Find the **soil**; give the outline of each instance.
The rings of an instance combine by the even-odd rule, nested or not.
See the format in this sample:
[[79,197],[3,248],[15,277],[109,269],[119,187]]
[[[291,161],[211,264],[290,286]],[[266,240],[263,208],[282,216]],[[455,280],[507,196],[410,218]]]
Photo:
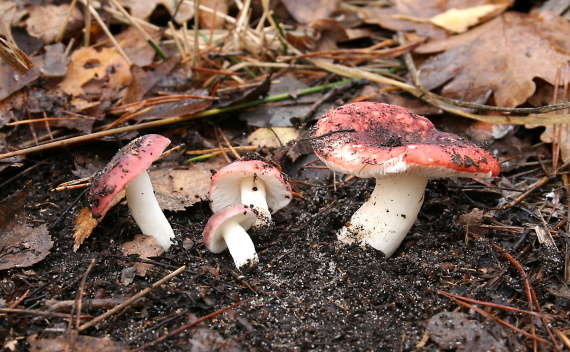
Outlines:
[[[482,183],[468,179],[429,180],[421,213],[399,250],[388,260],[375,249],[338,245],[335,235],[372,191],[374,180],[354,179],[342,182],[328,170],[307,168],[316,157],[309,152],[293,162],[283,150],[261,151],[281,164],[299,194],[288,207],[274,215],[275,227],[250,233],[261,259],[255,268],[242,272],[236,269],[228,252],[217,254],[209,253],[202,244],[201,233],[211,213],[206,199],[183,211],[166,213],[178,237],[169,252],[153,259],[154,264],[145,277],[135,276],[131,282],[124,277],[139,259],[122,255],[121,244],[134,238],[138,231],[125,204],[115,206],[77,252],[73,252],[73,220],[86,203],[82,190],[51,192],[58,184],[74,179],[74,157],[80,155],[98,160],[108,160],[119,146],[116,141],[100,142],[28,157],[21,169],[7,168],[1,175],[3,182],[15,177],[0,190],[3,199],[32,182],[25,209],[28,222],[35,225],[47,224],[54,244],[50,254],[42,261],[30,267],[0,271],[0,307],[8,307],[25,295],[16,308],[46,311],[50,301],[75,300],[80,289],[84,294],[82,314],[97,316],[110,309],[91,306],[91,299],[127,298],[141,291],[183,265],[187,266],[186,270],[123,311],[83,331],[79,335],[109,338],[132,350],[192,321],[237,303],[238,307],[206,320],[200,328],[189,328],[144,350],[151,351],[437,351],[442,349],[513,351],[534,348],[532,340],[450,300],[446,293],[528,310],[524,279],[502,252],[490,244],[495,244],[506,250],[523,266],[543,312],[551,314],[550,328],[568,327],[568,297],[558,293],[564,273],[562,255],[537,241],[534,227],[543,224],[536,207],[523,204],[501,210],[489,209],[499,204],[501,178],[508,177],[515,184],[524,177],[540,177],[536,166],[515,166],[503,171],[503,175],[482,187]],[[32,349],[35,338],[53,340],[72,330],[74,323],[63,317],[33,314],[0,313],[0,339],[7,350],[26,351]],[[536,335],[550,341],[542,322],[525,314],[476,305],[491,315],[529,332],[533,322]],[[434,320],[441,312],[469,312],[454,329],[459,331],[458,342],[448,346],[436,337],[446,329]],[[175,129],[155,131],[173,139],[173,145],[192,144],[188,130],[203,130],[204,122],[194,122]],[[474,338],[461,325],[468,319],[479,325],[478,337]],[[538,189],[534,196],[539,200],[561,181],[554,178],[549,186]],[[564,236],[561,230],[552,232],[556,245],[563,249]],[[185,166],[184,156],[175,154],[167,162]],[[561,222],[560,217],[545,218],[551,228]],[[553,345],[537,343],[537,350],[553,350]],[[94,344],[83,350],[111,350]],[[85,272],[94,258],[97,263],[85,277]],[[36,167],[25,174],[19,172],[32,166]],[[484,343],[489,340],[495,341],[493,347]],[[491,144],[489,150],[500,148]]]

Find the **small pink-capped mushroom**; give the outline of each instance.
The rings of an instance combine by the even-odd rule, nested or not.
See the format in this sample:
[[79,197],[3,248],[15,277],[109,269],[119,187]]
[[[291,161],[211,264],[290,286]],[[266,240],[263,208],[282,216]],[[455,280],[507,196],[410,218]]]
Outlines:
[[166,252],[169,249],[174,233],[169,223],[157,202],[147,168],[160,156],[162,152],[170,143],[169,139],[160,135],[150,134],[135,139],[121,149],[117,153],[103,170],[96,174],[87,194],[88,203],[94,217],[100,217],[113,203],[113,199],[125,190],[128,205],[132,215],[144,235],[153,236]]
[[259,260],[253,243],[250,237],[246,231],[251,228],[255,221],[257,216],[255,209],[242,204],[235,204],[228,206],[213,214],[206,225],[203,232],[203,242],[207,249],[214,253],[219,253],[223,251],[227,248],[231,255],[237,268],[250,267],[256,264]]
[[423,203],[425,189],[429,177],[489,177],[497,175],[500,171],[499,163],[489,153],[458,136],[449,133],[437,131],[432,123],[425,117],[416,115],[403,107],[371,102],[359,102],[345,105],[326,113],[315,125],[311,135],[311,143],[316,154],[333,171],[365,178],[376,178],[376,186],[370,197],[352,217],[347,225],[338,232],[337,237],[344,244],[354,243],[367,244],[381,251],[388,257],[394,253],[413,224]]
[[277,166],[267,161],[242,159],[227,165],[220,169],[212,176],[209,196],[211,209],[215,213],[230,205],[237,204],[242,204],[257,208],[259,213],[254,227],[262,227],[271,223],[271,214],[288,205],[292,197],[291,187],[286,177]]

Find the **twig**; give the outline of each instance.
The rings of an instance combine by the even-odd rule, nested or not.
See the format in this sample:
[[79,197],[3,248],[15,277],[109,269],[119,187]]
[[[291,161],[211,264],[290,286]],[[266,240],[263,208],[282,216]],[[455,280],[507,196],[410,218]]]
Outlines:
[[[61,318],[72,319],[72,315],[70,314],[60,313],[47,311],[43,311],[28,309],[3,308],[0,308],[0,314],[6,314],[10,313],[17,314],[27,314],[40,316],[53,317]],[[93,317],[88,315],[78,316],[82,319],[88,319]]]
[[80,326],[80,321],[79,317],[81,313],[82,309],[82,302],[86,281],[89,274],[95,266],[96,260],[97,259],[93,258],[89,266],[85,272],[82,278],[80,283],[75,301],[74,309],[73,307],[72,311],[70,315],[77,314],[76,322],[75,326],[76,328]]
[[493,208],[491,209],[499,210],[503,210],[514,206],[518,204],[528,197],[529,195],[539,188],[545,185],[551,180],[551,176],[546,176],[541,179],[537,181],[529,187],[529,189],[520,195],[515,199],[508,204],[499,207]]
[[186,266],[182,266],[170,274],[166,276],[149,287],[136,294],[126,301],[103,314],[102,314],[90,321],[78,327],[77,331],[82,331],[94,325],[112,315],[133,302],[144,296],[150,292],[157,287],[161,286],[161,285],[183,272],[186,268]]
[[139,352],[167,339],[195,326],[196,325],[215,317],[227,311],[245,303],[250,302],[254,298],[249,298],[251,299],[244,300],[210,314],[184,325],[179,328],[164,335],[155,340],[148,343],[142,346],[132,350],[129,352]]

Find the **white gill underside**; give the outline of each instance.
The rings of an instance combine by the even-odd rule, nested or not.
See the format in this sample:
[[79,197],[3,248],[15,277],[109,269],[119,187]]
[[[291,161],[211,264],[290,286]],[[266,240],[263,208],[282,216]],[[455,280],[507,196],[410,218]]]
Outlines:
[[135,221],[140,228],[143,234],[154,237],[161,246],[167,251],[171,244],[171,239],[175,237],[171,226],[160,208],[154,193],[152,185],[148,172],[146,171],[142,173],[125,188],[126,196],[129,208]]
[[356,243],[367,244],[381,251],[388,257],[395,252],[413,224],[423,203],[425,189],[428,179],[427,177],[395,176],[397,177],[385,177],[377,179],[375,188],[369,199],[352,217],[349,223],[339,231],[337,236],[340,241],[347,244]]
[[260,178],[252,177],[246,177],[240,182],[241,200],[241,204],[248,206],[252,206],[256,208],[258,213],[257,218],[253,226],[255,228],[261,228],[271,224],[271,215],[267,201],[267,193],[265,183]]

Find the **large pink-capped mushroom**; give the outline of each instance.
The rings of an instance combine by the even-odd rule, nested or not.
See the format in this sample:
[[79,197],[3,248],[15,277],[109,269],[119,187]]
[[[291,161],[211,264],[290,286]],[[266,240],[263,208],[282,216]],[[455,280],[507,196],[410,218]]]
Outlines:
[[261,227],[271,223],[271,214],[288,205],[292,197],[291,187],[286,177],[276,165],[268,161],[244,158],[233,162],[220,169],[212,176],[209,196],[211,209],[215,213],[230,205],[242,204],[257,208],[259,213],[254,227]]
[[345,105],[326,113],[315,125],[311,135],[311,143],[316,154],[333,171],[365,178],[376,178],[376,186],[370,197],[352,217],[347,225],[338,232],[337,237],[344,244],[354,243],[367,244],[381,251],[388,257],[394,253],[413,224],[423,203],[425,188],[429,177],[489,177],[497,175],[500,171],[499,163],[489,153],[458,136],[449,133],[437,131],[432,123],[425,117],[416,115],[403,107],[373,102],[359,102]]
[[117,153],[103,170],[95,175],[87,194],[89,206],[94,217],[100,217],[113,203],[113,199],[125,190],[128,205],[132,215],[143,234],[153,236],[166,252],[169,249],[174,233],[169,223],[157,202],[147,169],[161,154],[170,143],[169,139],[160,135],[150,134],[135,139],[121,149]]
[[232,257],[237,268],[250,267],[256,264],[259,260],[253,243],[250,237],[246,231],[251,228],[257,217],[255,208],[241,204],[234,204],[226,207],[213,214],[206,225],[203,232],[203,241],[207,249],[214,253],[219,253],[228,249]]

